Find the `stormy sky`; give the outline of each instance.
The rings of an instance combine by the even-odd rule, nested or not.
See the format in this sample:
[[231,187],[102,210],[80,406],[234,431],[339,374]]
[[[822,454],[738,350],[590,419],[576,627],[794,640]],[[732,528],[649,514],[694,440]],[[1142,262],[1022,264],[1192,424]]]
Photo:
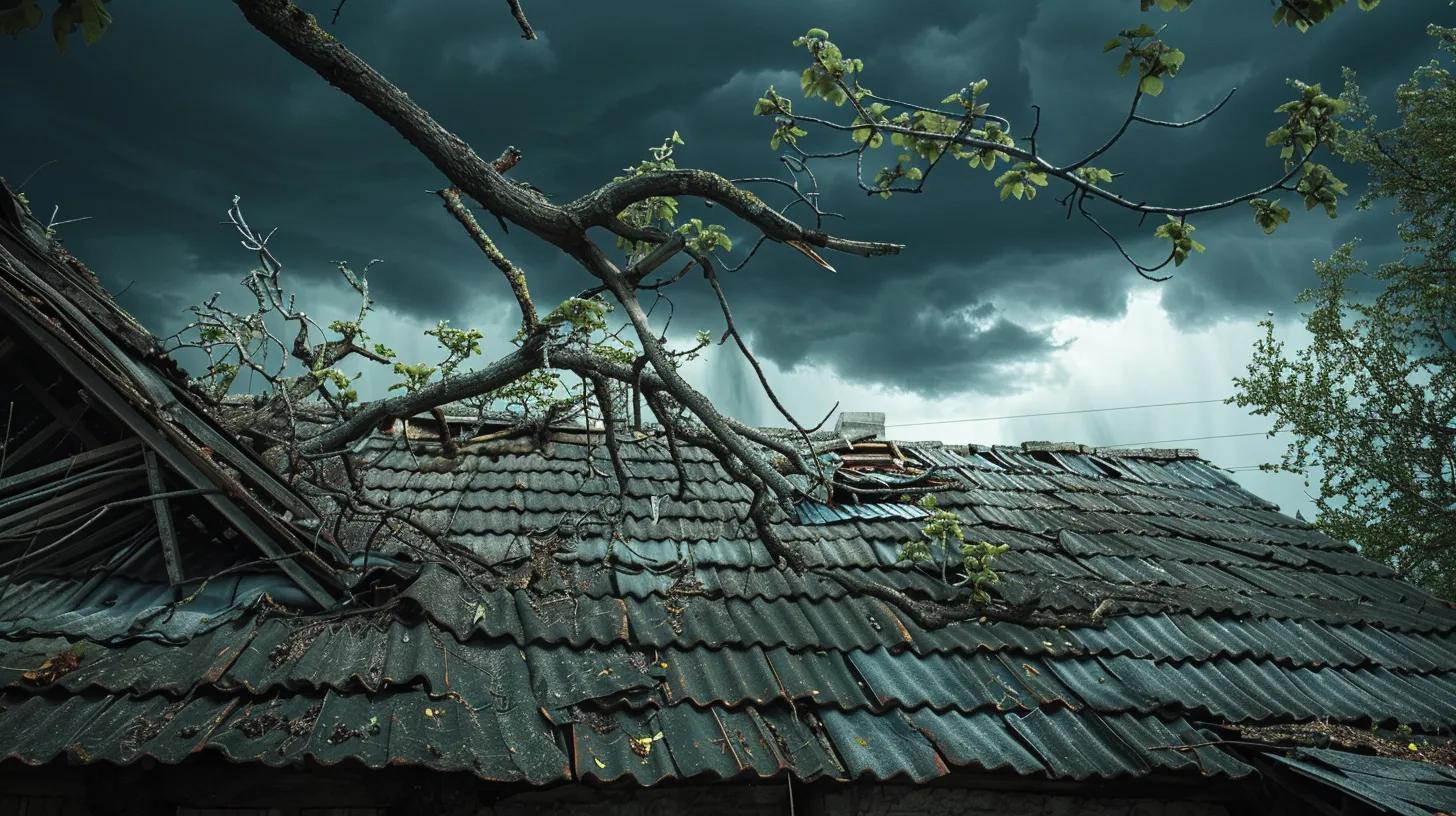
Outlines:
[[[1305,36],[1271,26],[1266,1],[1203,0],[1185,14],[1139,13],[1135,0],[928,0],[910,5],[879,0],[752,0],[683,4],[524,0],[539,40],[524,41],[502,2],[467,0],[352,0],[330,31],[486,157],[514,144],[525,156],[513,173],[563,202],[606,183],[675,130],[684,138],[677,162],[734,177],[780,175],[767,120],[750,116],[754,101],[770,84],[797,98],[796,110],[845,119],[845,112],[797,99],[805,53],[789,44],[811,26],[825,28],[849,55],[865,60],[864,85],[883,95],[930,105],[976,79],[991,82],[983,98],[1024,137],[1041,111],[1037,145],[1052,162],[1070,162],[1103,142],[1125,116],[1133,87],[1100,47],[1117,30],[1149,21],[1188,56],[1183,72],[1140,112],[1166,121],[1193,118],[1238,88],[1222,112],[1199,126],[1175,131],[1135,126],[1098,165],[1126,173],[1114,184],[1132,199],[1177,206],[1223,200],[1272,181],[1282,169],[1275,151],[1262,146],[1291,77],[1339,89],[1341,66],[1353,67],[1380,109],[1416,65],[1434,56],[1424,26],[1454,21],[1456,11],[1435,0],[1390,1],[1368,15],[1349,9]],[[1301,212],[1272,238],[1257,231],[1245,205],[1194,221],[1206,250],[1164,283],[1143,281],[1088,222],[1065,218],[1052,193],[1031,202],[997,202],[991,174],[959,165],[939,168],[924,195],[868,198],[855,188],[852,162],[817,166],[833,233],[908,245],[898,258],[829,257],[834,275],[773,244],[723,281],[736,316],[789,408],[814,422],[838,400],[845,410],[886,411],[896,438],[1006,443],[1039,438],[1102,444],[1153,442],[1200,449],[1214,463],[1237,468],[1277,457],[1283,442],[1254,436],[1268,424],[1227,405],[1203,404],[967,422],[951,421],[1228,397],[1266,312],[1276,312],[1292,344],[1295,294],[1315,281],[1310,262],[1356,236],[1376,262],[1395,251],[1388,215],[1347,210],[1337,221]],[[251,28],[230,2],[170,4],[126,1],[110,5],[117,21],[98,44],[58,55],[46,31],[0,44],[0,103],[8,113],[0,174],[23,188],[43,220],[57,205],[65,242],[155,334],[168,335],[186,322],[185,308],[218,290],[236,296],[238,279],[256,262],[221,221],[235,194],[255,227],[278,230],[271,244],[302,303],[318,317],[344,317],[356,306],[331,262],[384,259],[372,275],[372,335],[413,360],[435,356],[422,330],[444,320],[485,331],[487,356],[502,351],[519,318],[505,283],[430,194],[443,178],[398,135]],[[727,412],[751,423],[779,423],[743,359],[723,346],[688,369]],[[551,246],[483,222],[527,275],[543,309],[591,283]],[[710,293],[692,276],[675,293],[673,326],[684,334],[723,327]],[[1240,472],[1240,480],[1289,509],[1310,509],[1299,479]],[[1092,210],[1144,261],[1161,251],[1133,218],[1100,204]],[[739,261],[753,234],[725,213],[684,204],[684,214],[726,224]],[[850,146],[843,134],[814,131],[804,146],[826,152]],[[327,23],[336,0],[300,4]]]

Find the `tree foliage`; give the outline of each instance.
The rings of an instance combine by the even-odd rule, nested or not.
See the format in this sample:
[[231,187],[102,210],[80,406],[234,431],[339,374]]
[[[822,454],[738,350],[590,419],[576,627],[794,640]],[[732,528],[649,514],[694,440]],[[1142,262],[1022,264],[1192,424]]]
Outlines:
[[[805,51],[801,107],[770,87],[752,111],[773,121],[769,142],[783,168],[782,176],[735,179],[679,166],[677,133],[602,187],[560,204],[516,177],[523,153],[511,147],[489,162],[325,30],[312,16],[286,0],[232,0],[251,26],[394,129],[429,161],[449,183],[435,194],[507,283],[522,315],[513,347],[486,365],[467,365],[482,353],[480,333],[441,323],[428,331],[443,350],[441,360],[409,362],[368,337],[365,324],[372,307],[366,274],[340,262],[338,271],[361,300],[356,315],[321,326],[294,304],[264,236],[247,225],[235,201],[230,220],[261,263],[243,282],[258,304],[253,312],[226,310],[215,296],[194,310],[194,320],[174,341],[208,355],[210,366],[194,383],[198,396],[218,405],[246,373],[263,382],[230,423],[268,451],[286,474],[333,503],[335,524],[367,517],[393,532],[407,528],[436,542],[441,552],[470,556],[406,507],[391,507],[366,494],[346,451],[388,418],[434,415],[446,458],[479,437],[456,438],[442,408],[511,409],[512,428],[489,435],[534,434],[568,419],[598,433],[614,472],[594,474],[614,483],[618,501],[600,506],[593,535],[616,541],[628,482],[619,449],[626,444],[663,444],[673,455],[680,499],[690,486],[678,449],[684,443],[705,449],[752,494],[745,519],[780,564],[801,572],[817,571],[777,529],[805,498],[863,489],[835,483],[805,425],[784,409],[735,322],[719,273],[741,269],[770,241],[791,247],[822,269],[834,271],[820,252],[876,258],[901,252],[900,244],[843,238],[828,231],[814,164],[855,161],[860,189],[870,195],[921,194],[942,162],[986,171],[1008,207],[1054,185],[1066,191],[1061,201],[1122,249],[1122,243],[1093,216],[1093,205],[1154,216],[1153,235],[1169,242],[1167,258],[1149,266],[1127,259],[1143,276],[1202,251],[1189,218],[1248,203],[1258,228],[1270,233],[1290,216],[1272,195],[1286,191],[1333,216],[1342,185],[1315,157],[1335,141],[1344,103],[1299,82],[1268,142],[1284,160],[1270,183],[1231,199],[1182,208],[1128,199],[1110,187],[1123,173],[1107,168],[1119,141],[1130,127],[1184,128],[1216,115],[1224,103],[1188,122],[1161,122],[1138,113],[1143,99],[1169,92],[1186,56],[1147,24],[1122,30],[1106,44],[1130,85],[1128,114],[1097,150],[1069,161],[1052,161],[1038,149],[1039,111],[1028,128],[991,111],[984,78],[954,90],[934,106],[875,94],[860,82],[870,67],[814,28],[791,44]],[[965,543],[954,515],[933,510],[924,541],[909,545],[908,558],[933,562],[958,595],[935,603],[833,571],[821,575],[851,591],[895,604],[926,627],[964,619],[1008,619],[1041,624],[1096,622],[1114,599],[1156,602],[1155,592],[1135,587],[1111,587],[1087,620],[1010,605],[995,595],[994,546]],[[786,436],[748,427],[721,413],[682,373],[681,366],[715,340],[703,331],[689,344],[672,341],[656,310],[692,271],[700,275],[720,306],[724,325],[715,342],[743,353],[792,433]],[[504,254],[477,220],[467,198],[505,230],[516,229],[555,247],[583,272],[583,290],[540,315],[524,271]],[[682,198],[702,201],[756,236],[751,246],[734,248],[723,225],[677,219]],[[1345,0],[1281,0],[1275,20],[1304,30],[1343,6]],[[398,377],[386,398],[361,402],[353,367],[364,360]],[[39,26],[36,0],[0,0],[0,29],[12,33]],[[866,181],[864,163],[888,142],[897,158]],[[1142,9],[1186,10],[1193,0],[1142,0]],[[581,521],[543,534],[562,539],[582,534]],[[60,0],[60,9],[94,10],[97,0]],[[512,12],[527,38],[534,36],[517,2]],[[613,236],[612,254],[589,231]],[[824,153],[808,149],[817,138],[832,142]],[[772,193],[773,205],[748,188]]]
[[[1322,285],[1299,296],[1311,308],[1302,321],[1310,344],[1291,350],[1275,337],[1275,321],[1269,317],[1233,403],[1274,419],[1273,429],[1294,436],[1280,463],[1265,468],[1300,473],[1318,470],[1318,525],[1333,537],[1357,543],[1366,555],[1385,561],[1408,577],[1447,597],[1456,597],[1456,257],[1456,77],[1438,61],[1431,61],[1395,90],[1398,125],[1382,131],[1352,72],[1346,72],[1345,116],[1351,124],[1333,144],[1337,154],[1370,170],[1370,184],[1357,203],[1359,210],[1387,203],[1399,217],[1400,256],[1371,270],[1351,242],[1315,266]],[[1430,32],[1446,55],[1456,53],[1456,29],[1431,27]],[[1365,277],[1380,291],[1372,299],[1351,286]]]

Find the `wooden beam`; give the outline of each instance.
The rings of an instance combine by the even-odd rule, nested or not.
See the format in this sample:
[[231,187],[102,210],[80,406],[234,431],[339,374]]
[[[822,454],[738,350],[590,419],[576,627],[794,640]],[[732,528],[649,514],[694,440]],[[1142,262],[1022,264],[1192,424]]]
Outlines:
[[[181,585],[184,579],[180,561],[180,553],[171,511],[168,500],[164,498],[157,498],[152,502],[170,586]],[[154,452],[149,449],[144,452],[149,488],[154,496],[166,492],[162,473]]]
[[9,514],[0,521],[0,532],[8,536],[19,536],[38,528],[72,519],[79,519],[92,510],[122,497],[129,492],[144,490],[138,473],[120,472],[95,482],[77,487],[73,490],[51,495],[39,503]]
[[[136,409],[107,379],[85,362],[66,344],[46,331],[10,297],[0,296],[0,311],[38,342],[47,341],[44,349],[94,396],[103,401],[119,420],[138,436],[187,482],[198,488],[220,487],[171,440]],[[265,555],[280,559],[277,564],[309,597],[326,609],[333,607],[338,601],[307,570],[287,555],[283,547],[243,510],[232,496],[213,493],[204,497]]]
[[294,519],[315,520],[319,518],[318,510],[285,483],[280,476],[257,461],[256,455],[239,446],[220,432],[205,418],[198,415],[187,405],[173,396],[171,392],[180,388],[171,383],[163,381],[155,372],[138,366],[133,373],[152,398],[167,408],[172,418],[180,424],[202,444],[212,449],[216,457],[251,479],[257,488],[294,514]]
[[123,456],[136,450],[140,445],[140,440],[134,437],[116,443],[80,453],[60,461],[0,479],[0,494],[27,487],[67,473],[76,473],[84,470],[96,463]]

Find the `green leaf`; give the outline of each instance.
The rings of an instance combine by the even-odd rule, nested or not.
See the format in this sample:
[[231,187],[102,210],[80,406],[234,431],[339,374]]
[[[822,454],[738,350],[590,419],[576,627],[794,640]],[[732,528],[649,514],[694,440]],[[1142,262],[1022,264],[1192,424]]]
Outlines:
[[37,5],[36,0],[20,0],[19,4],[6,8],[0,8],[0,35],[18,35],[23,31],[35,29],[41,25],[44,17],[44,13],[41,7]]
[[78,21],[74,17],[76,7],[72,5],[61,5],[56,8],[52,15],[52,33],[59,53],[65,54],[68,46],[68,37],[71,31],[75,28]]
[[80,0],[82,30],[85,43],[90,46],[100,38],[112,22],[112,17],[103,5],[103,0]]
[[1114,37],[1107,41],[1103,49],[1103,53],[1108,53],[1122,46],[1122,42],[1120,38]]
[[1139,90],[1151,96],[1157,96],[1162,92],[1164,85],[1163,81],[1160,77],[1153,75],[1149,75],[1142,78],[1139,85]]

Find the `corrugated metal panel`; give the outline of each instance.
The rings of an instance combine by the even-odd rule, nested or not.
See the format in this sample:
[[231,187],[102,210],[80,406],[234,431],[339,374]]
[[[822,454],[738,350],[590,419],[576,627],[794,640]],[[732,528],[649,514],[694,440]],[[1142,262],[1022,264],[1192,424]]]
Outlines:
[[415,764],[442,771],[469,771],[485,778],[505,781],[526,780],[539,784],[566,778],[569,768],[542,721],[535,740],[518,731],[512,733],[511,752],[491,708],[473,711],[460,703],[430,698],[423,690],[402,690],[373,695],[286,696],[253,703],[209,696],[178,700],[160,696],[114,698],[95,694],[62,696],[0,693],[0,744],[8,746],[10,756],[35,765],[66,753],[73,761],[129,764],[146,755],[173,765],[202,750],[218,750],[234,761],[255,761],[279,767],[306,756],[328,765],[350,758],[376,768],[391,764]]
[[[1212,735],[1195,729],[1182,719],[1167,721],[1151,716],[1142,717],[1124,714],[1106,716],[1101,719],[1126,744],[1143,750],[1148,761],[1155,767],[1184,771],[1195,770],[1204,776],[1221,775],[1238,778],[1254,773],[1252,767],[1210,744],[1217,741]],[[1194,746],[1185,749],[1175,746]]]
[[991,655],[979,653],[969,657],[933,655],[921,657],[879,650],[872,652],[853,652],[847,655],[879,703],[890,708],[919,708],[925,706],[971,712],[987,707],[1002,710],[1032,707],[1037,703],[1003,665]]
[[942,758],[923,733],[899,711],[892,711],[882,716],[867,711],[845,712],[827,708],[818,714],[851,779],[888,780],[898,778],[921,782],[947,774],[949,770]]
[[650,691],[658,686],[660,673],[652,674],[647,656],[635,654],[622,647],[579,650],[545,647],[533,645],[525,648],[526,662],[529,668],[529,681],[539,704],[553,711],[569,707],[590,699],[609,698],[628,693]]
[[1097,716],[1081,714],[1063,709],[1049,712],[1038,709],[1022,714],[1010,714],[1006,719],[1009,726],[1036,751],[1054,776],[1082,780],[1095,776],[1105,778],[1129,775],[1141,775],[1152,769],[1144,750],[1135,750],[1128,745]]
[[665,675],[669,699],[675,701],[686,699],[702,705],[721,703],[735,707],[745,703],[763,704],[784,696],[772,669],[762,650],[756,647],[747,649],[673,651],[657,664]]
[[640,785],[651,785],[679,775],[679,771],[665,742],[666,736],[665,724],[657,709],[642,711],[620,711],[598,714],[587,721],[574,723],[571,730],[575,755],[575,765],[581,778],[609,782],[627,778]]
[[777,680],[786,695],[793,700],[807,699],[848,709],[867,707],[872,703],[870,693],[855,676],[845,655],[838,651],[805,651],[795,652],[782,648],[767,651],[766,656]]
[[952,711],[936,712],[928,709],[907,712],[905,716],[921,735],[930,742],[942,758],[950,765],[965,768],[981,768],[989,771],[1010,770],[1022,775],[1047,772],[1046,766],[1009,730],[1004,715],[994,712],[964,714]]
[[[129,692],[140,695],[162,692],[184,694],[200,683],[214,681],[250,642],[253,628],[248,622],[222,627],[183,646],[167,645],[148,640],[122,645],[87,644],[76,668],[58,678],[52,686],[74,693],[96,690],[118,693]],[[24,678],[25,673],[38,669],[47,659],[72,650],[71,642],[64,638],[40,638],[16,642],[0,641],[0,686],[37,690],[37,683]]]
[[266,594],[282,603],[308,604],[306,599],[285,575],[244,573],[222,576],[207,585],[187,604],[171,605],[182,598],[176,589],[166,585],[110,577],[97,583],[61,579],[24,582],[6,592],[0,612],[0,631],[11,637],[57,635],[80,637],[99,642],[140,636],[168,642],[183,642],[236,619]]
[[1265,757],[1290,768],[1302,775],[1319,781],[1365,802],[1384,812],[1391,812],[1405,816],[1419,816],[1456,811],[1456,774],[1432,764],[1388,758],[1360,755],[1327,749],[1304,748],[1290,755],[1269,753]]

